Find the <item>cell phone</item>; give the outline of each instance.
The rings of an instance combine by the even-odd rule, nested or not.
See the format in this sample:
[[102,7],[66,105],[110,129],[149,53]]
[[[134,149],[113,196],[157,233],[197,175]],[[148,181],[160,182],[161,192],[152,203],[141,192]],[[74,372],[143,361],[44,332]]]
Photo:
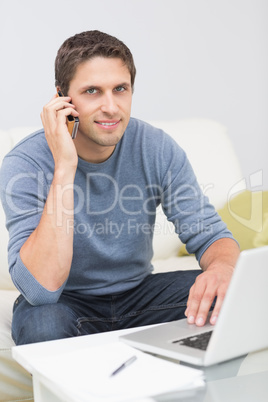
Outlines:
[[[79,120],[78,117],[73,117],[72,115],[68,115],[67,118],[67,124],[68,130],[70,134],[72,139],[75,139],[77,134],[79,124]],[[57,92],[57,93],[60,97],[64,96],[62,92],[60,91]]]

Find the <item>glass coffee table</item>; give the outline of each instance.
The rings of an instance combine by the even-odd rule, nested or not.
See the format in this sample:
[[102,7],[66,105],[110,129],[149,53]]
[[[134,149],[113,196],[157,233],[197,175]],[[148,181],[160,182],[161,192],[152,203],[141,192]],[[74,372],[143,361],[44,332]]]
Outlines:
[[[167,393],[158,397],[136,399],[137,402],[154,401],[160,402],[164,401],[207,402],[268,402],[268,348],[224,363],[206,368],[201,368],[204,373],[205,384],[190,389]],[[103,345],[118,341],[119,336],[145,327],[110,332],[60,340],[13,347],[12,352],[14,359],[33,375],[34,402],[81,402],[74,386],[65,393],[64,387],[59,385],[53,378],[49,379],[43,375],[40,369],[40,363],[43,359],[54,361],[56,356],[60,358],[71,352],[78,353],[90,347],[101,347]],[[79,374],[79,367],[72,365],[71,360],[69,370],[72,370],[74,376]],[[87,402],[95,402],[95,399],[88,397]],[[185,365],[183,363],[176,361],[177,364]],[[110,400],[106,398],[105,401]]]

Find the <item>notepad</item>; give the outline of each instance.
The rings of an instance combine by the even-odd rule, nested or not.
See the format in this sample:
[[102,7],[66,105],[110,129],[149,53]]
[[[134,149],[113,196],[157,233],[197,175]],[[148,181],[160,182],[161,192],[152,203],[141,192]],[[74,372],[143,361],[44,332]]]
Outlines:
[[[112,402],[129,401],[144,397],[148,397],[198,387],[202,387],[204,383],[202,371],[177,364],[142,352],[120,342],[115,342],[96,347],[90,347],[82,350],[74,351],[53,357],[40,359],[36,367],[38,371],[45,379],[54,383],[56,388],[61,391],[63,396],[66,395],[67,401],[92,402],[107,401]],[[111,376],[111,373],[125,361],[134,355],[137,357],[135,361],[115,376]]]

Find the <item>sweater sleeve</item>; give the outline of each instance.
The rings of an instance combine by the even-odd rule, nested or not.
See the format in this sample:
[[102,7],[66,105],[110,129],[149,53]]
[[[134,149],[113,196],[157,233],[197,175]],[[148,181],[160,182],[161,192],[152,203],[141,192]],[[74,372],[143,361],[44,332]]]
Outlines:
[[[198,183],[194,172],[185,152],[180,148],[174,140],[167,136],[165,140],[161,157],[163,169],[162,187],[163,191],[162,196],[162,207],[169,221],[174,223],[176,233],[178,234],[181,241],[186,244],[186,248],[189,253],[194,253],[199,263],[203,254],[210,245],[217,240],[223,238],[233,238],[232,234],[227,228],[226,224],[223,222],[213,206],[209,201],[208,197],[204,195]],[[165,157],[170,154],[170,158]]]
[[14,284],[21,293],[31,305],[38,305],[42,304],[53,303],[57,301],[65,285],[55,291],[50,291],[43,287],[34,277],[23,263],[20,257],[20,249],[25,242],[38,225],[43,211],[46,200],[49,185],[45,174],[33,160],[25,155],[17,154],[13,152],[5,157],[1,168],[0,177],[0,183],[1,199],[6,218],[6,224],[9,234],[8,255],[9,271]]

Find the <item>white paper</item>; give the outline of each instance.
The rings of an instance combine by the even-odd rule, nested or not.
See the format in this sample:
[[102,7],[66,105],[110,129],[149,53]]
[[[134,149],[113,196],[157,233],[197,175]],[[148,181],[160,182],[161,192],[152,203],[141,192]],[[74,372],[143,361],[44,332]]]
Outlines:
[[[90,402],[106,401],[115,402],[136,400],[143,397],[148,397],[165,393],[177,390],[183,390],[196,387],[203,384],[203,372],[199,370],[190,368],[161,359],[137,350],[121,342],[115,342],[96,347],[91,347],[77,351],[63,354],[53,357],[41,359],[36,366],[37,371],[48,380],[53,382],[57,388],[62,390],[63,394],[68,395],[69,401]],[[110,374],[123,363],[134,355],[138,358],[135,361],[114,376]]]

